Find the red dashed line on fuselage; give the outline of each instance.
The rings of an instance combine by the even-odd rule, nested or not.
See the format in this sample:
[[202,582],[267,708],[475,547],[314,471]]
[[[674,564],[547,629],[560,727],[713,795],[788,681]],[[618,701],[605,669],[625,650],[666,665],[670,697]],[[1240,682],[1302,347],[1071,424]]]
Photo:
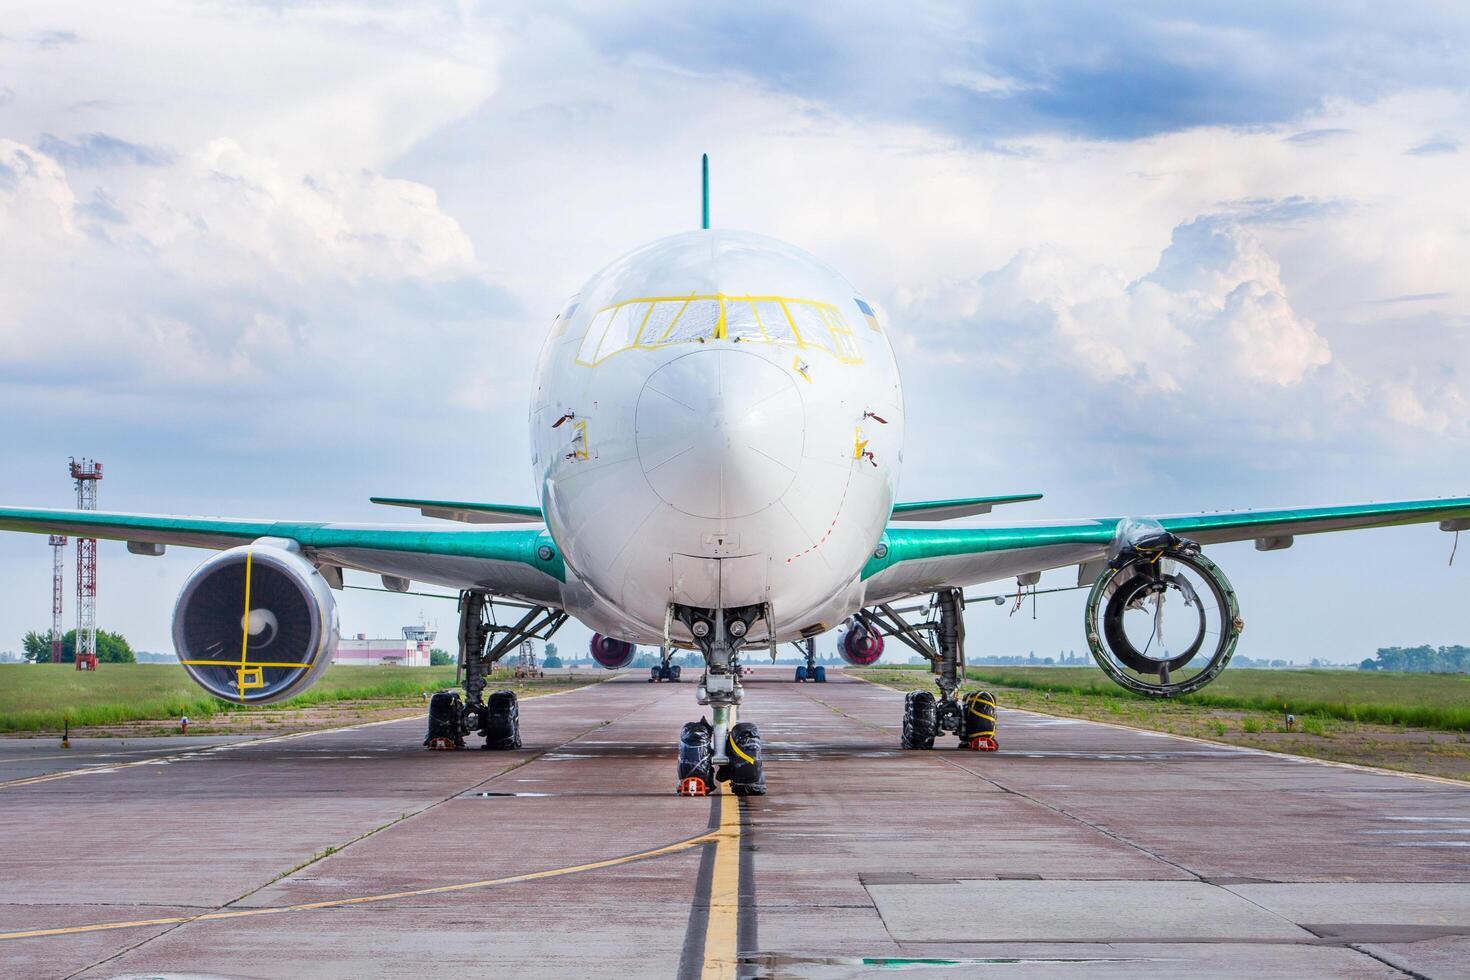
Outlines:
[[849,475],[839,502],[836,514],[821,538],[812,545],[798,554],[785,559],[785,564],[790,564],[822,546],[830,536],[837,525],[849,490],[852,476],[857,468],[856,461],[849,469]]

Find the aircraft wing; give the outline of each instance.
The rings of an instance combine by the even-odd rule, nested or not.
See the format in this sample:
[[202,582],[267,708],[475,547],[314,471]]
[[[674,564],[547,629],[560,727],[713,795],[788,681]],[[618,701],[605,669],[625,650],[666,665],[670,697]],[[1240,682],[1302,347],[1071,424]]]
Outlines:
[[[964,528],[888,528],[863,571],[869,604],[948,587],[961,587],[1075,564],[1079,566],[1079,585],[1094,579],[1107,559],[1122,518],[1101,518],[1004,526]],[[1255,540],[1259,550],[1276,550],[1290,546],[1295,535],[1434,522],[1447,531],[1470,530],[1470,496],[1324,507],[1236,511],[1148,517],[1168,530],[1204,544]]]
[[322,566],[330,582],[336,569],[349,568],[384,575],[386,579],[432,583],[458,590],[473,587],[545,604],[560,604],[559,585],[565,578],[565,567],[551,537],[541,528],[485,530],[473,527],[426,527],[422,525],[342,524],[137,514],[75,510],[0,508],[0,530],[61,534],[127,541],[132,552],[158,554],[160,545],[223,550],[268,536],[296,541],[308,558]]

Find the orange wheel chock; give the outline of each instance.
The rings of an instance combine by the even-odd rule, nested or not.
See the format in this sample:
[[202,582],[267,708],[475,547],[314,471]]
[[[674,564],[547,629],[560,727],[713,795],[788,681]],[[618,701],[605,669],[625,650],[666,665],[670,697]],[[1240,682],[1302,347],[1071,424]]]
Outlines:
[[700,777],[690,776],[681,781],[678,786],[678,795],[690,797],[704,797],[709,795],[709,787]]
[[998,751],[998,743],[993,737],[987,736],[976,736],[968,741],[967,747],[973,751]]
[[456,747],[452,739],[445,737],[440,737],[429,740],[426,747],[430,750],[439,751],[454,750]]

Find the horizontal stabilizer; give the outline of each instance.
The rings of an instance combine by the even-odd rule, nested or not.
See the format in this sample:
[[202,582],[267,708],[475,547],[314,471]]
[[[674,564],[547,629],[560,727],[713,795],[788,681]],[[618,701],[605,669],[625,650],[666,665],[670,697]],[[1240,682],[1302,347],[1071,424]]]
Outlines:
[[539,523],[545,522],[541,508],[534,506],[400,498],[372,497],[371,502],[383,505],[418,509],[423,516],[473,524]]
[[1042,494],[1038,493],[899,503],[894,506],[891,521],[941,521],[990,513],[994,506],[1013,503],[1027,502],[1042,499]]

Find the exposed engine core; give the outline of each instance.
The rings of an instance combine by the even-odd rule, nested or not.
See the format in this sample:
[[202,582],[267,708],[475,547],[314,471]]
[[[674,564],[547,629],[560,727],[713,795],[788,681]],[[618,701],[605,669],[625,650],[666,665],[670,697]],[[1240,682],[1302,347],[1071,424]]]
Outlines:
[[221,552],[201,564],[185,582],[175,606],[172,635],[179,659],[193,680],[213,695],[238,704],[265,704],[280,701],[305,691],[320,677],[334,657],[339,637],[337,609],[329,586],[311,563],[289,547],[254,543]]
[[880,658],[884,648],[883,636],[872,627],[859,623],[853,623],[841,637],[838,644],[838,652],[846,663],[853,666],[870,666]]
[[1114,681],[1132,692],[1167,698],[1200,689],[1220,674],[1233,654],[1243,625],[1234,591],[1223,572],[1200,553],[1198,545],[1159,530],[1161,534],[1124,547],[1093,586],[1085,608],[1086,636],[1095,660]]
[[629,665],[636,654],[636,647],[633,643],[594,633],[589,644],[591,656],[601,666],[610,670],[620,669]]

